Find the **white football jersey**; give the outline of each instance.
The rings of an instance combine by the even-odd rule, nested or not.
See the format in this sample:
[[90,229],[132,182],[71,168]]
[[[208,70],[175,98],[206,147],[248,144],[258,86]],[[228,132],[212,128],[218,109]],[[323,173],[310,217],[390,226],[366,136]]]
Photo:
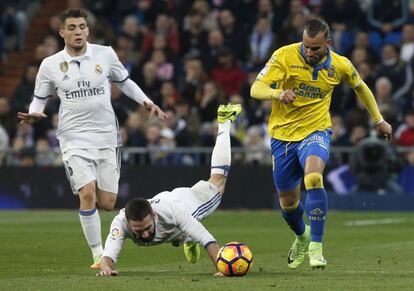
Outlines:
[[142,246],[151,246],[175,240],[183,241],[188,237],[204,246],[211,242],[215,242],[214,238],[200,222],[190,214],[184,202],[180,197],[192,195],[190,188],[177,188],[170,192],[166,191],[159,194],[148,200],[151,204],[153,210],[156,215],[155,220],[155,236],[151,242],[144,242],[136,238],[126,219],[125,213],[125,209],[121,209],[118,215],[113,219],[108,236],[105,243],[105,247],[103,255],[109,257],[116,262],[123,245],[125,239],[129,238],[133,240],[135,244]]
[[128,79],[128,72],[121,63],[113,49],[109,47],[87,43],[86,52],[83,56],[77,57],[70,56],[65,49],[49,57],[45,58],[41,64],[36,80],[34,93],[35,98],[44,99],[53,96],[55,92],[61,100],[57,133],[62,152],[66,149],[81,148],[114,148],[120,145],[118,123],[111,104],[111,82],[122,82]]

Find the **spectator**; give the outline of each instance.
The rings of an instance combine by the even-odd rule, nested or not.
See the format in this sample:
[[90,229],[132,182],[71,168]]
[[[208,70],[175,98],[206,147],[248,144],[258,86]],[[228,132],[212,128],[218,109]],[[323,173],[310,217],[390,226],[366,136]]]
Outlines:
[[12,111],[17,112],[23,112],[28,111],[28,107],[31,101],[34,89],[36,76],[39,68],[38,64],[33,63],[28,65],[25,69],[24,75],[23,76],[21,82],[14,91],[12,95],[11,104]]
[[217,113],[217,109],[220,104],[226,104],[226,97],[224,92],[222,88],[217,81],[206,81],[198,90],[196,102],[197,102],[198,112],[200,116],[201,123],[207,122],[211,122],[215,120]]
[[60,165],[62,164],[61,159],[61,157],[54,152],[50,147],[47,139],[45,138],[39,138],[36,142],[34,160],[34,164],[40,166],[53,166]]
[[353,0],[334,0],[332,1],[324,1],[321,8],[321,16],[327,21],[330,26],[332,30],[332,34],[333,42],[335,47],[335,51],[340,53],[344,53],[349,47],[351,35],[353,35],[353,31],[355,27],[359,22],[360,16],[359,10],[360,11],[357,1]]
[[154,29],[148,31],[148,32],[145,36],[144,41],[142,47],[142,51],[143,55],[148,54],[151,50],[153,46],[153,40],[156,34],[161,34],[165,36],[169,47],[173,52],[177,56],[180,52],[180,36],[177,30],[176,23],[172,18],[165,14],[158,14],[156,20]]
[[251,34],[249,40],[250,53],[249,60],[249,65],[254,68],[263,67],[266,62],[268,57],[272,52],[275,46],[275,38],[270,25],[269,19],[265,17],[260,17],[257,21]]
[[53,113],[51,116],[51,128],[49,128],[46,132],[46,137],[48,141],[49,145],[51,149],[55,150],[59,149],[59,142],[56,136],[56,133],[58,125],[58,113]]
[[270,150],[263,138],[264,133],[262,128],[258,125],[255,125],[248,128],[243,144],[246,150],[245,161],[247,164],[254,165],[268,164],[269,160],[268,157],[270,153]]
[[13,139],[16,133],[16,127],[17,121],[16,114],[11,109],[10,103],[8,99],[4,97],[0,97],[0,123],[6,131],[8,135],[11,139]]
[[395,45],[387,44],[382,47],[382,61],[381,65],[377,68],[376,74],[377,78],[383,76],[388,77],[393,85],[393,97],[396,102],[400,105],[400,109],[403,109],[401,105],[406,103],[406,99],[409,97],[410,91],[413,81],[413,72],[411,66],[399,59],[399,55],[397,47]]
[[401,30],[401,26],[404,24],[407,19],[408,15],[408,0],[396,0],[392,1],[386,0],[373,0],[372,4],[369,6],[367,14],[367,20],[372,29],[379,31],[385,36],[389,34],[394,31]]
[[47,34],[53,36],[58,41],[58,45],[59,49],[57,50],[60,50],[64,48],[64,41],[62,37],[60,37],[59,32],[59,30],[61,26],[61,22],[58,15],[53,15],[55,16],[50,17],[49,21],[49,25]]
[[227,48],[223,48],[218,55],[218,62],[216,66],[211,69],[210,74],[211,78],[219,83],[222,87],[224,91],[228,96],[234,94],[239,94],[242,85],[246,79],[246,74],[241,70],[237,64],[234,59],[234,55],[232,54],[231,50]]
[[159,50],[154,50],[151,54],[150,61],[156,65],[157,67],[157,77],[161,80],[172,80],[174,77],[174,64],[168,61],[167,57],[164,51],[157,49]]
[[158,69],[156,63],[149,61],[144,64],[142,68],[138,67],[132,70],[132,78],[140,87],[156,104],[160,105],[160,100],[157,100],[160,94],[161,81],[157,74]]
[[125,144],[126,146],[135,147],[141,147],[145,146],[146,142],[144,134],[142,129],[143,127],[143,116],[138,113],[137,111],[130,113],[126,122],[125,131],[126,129],[126,135],[128,138]]
[[161,101],[161,108],[165,109],[172,108],[175,106],[176,101],[180,99],[180,97],[177,90],[176,91],[175,83],[171,81],[164,81],[161,86],[161,90],[160,91],[161,95],[160,99]]
[[224,9],[220,11],[218,16],[219,22],[219,26],[223,36],[224,42],[224,46],[229,47],[235,53],[236,59],[242,61],[246,61],[246,44],[243,29],[236,25],[236,20],[234,14],[228,9]]
[[408,23],[403,25],[402,32],[402,38],[400,52],[400,59],[405,62],[407,63],[411,63],[414,55],[414,24],[412,23]]
[[302,41],[302,36],[305,24],[307,18],[306,17],[301,11],[290,17],[281,30],[279,34],[278,42],[279,42],[281,46],[289,44]]
[[169,166],[174,166],[186,164],[191,165],[195,163],[190,155],[184,155],[180,153],[175,151],[176,145],[174,132],[170,128],[166,127],[161,129],[159,143],[159,148],[153,149],[152,154],[152,164],[156,165]]
[[[197,0],[193,3],[192,7],[192,11],[193,10],[200,14],[202,18],[202,27],[205,31],[209,31],[218,28],[217,18],[214,14],[214,13],[210,11],[210,7],[209,3],[205,0]],[[191,24],[188,18],[185,18],[183,27],[184,29],[188,29]]]
[[203,52],[203,55],[204,67],[206,71],[210,71],[213,67],[217,65],[219,52],[224,48],[224,39],[222,34],[220,30],[216,29],[209,31],[208,35],[207,48],[205,52]]
[[[346,54],[347,57],[351,57],[355,51],[356,49],[360,49],[364,50],[367,54],[366,61],[371,64],[376,64],[380,59],[378,54],[378,50],[375,49],[369,42],[369,36],[367,32],[363,31],[358,31],[356,34],[355,38],[355,42],[353,46],[349,48]],[[357,62],[356,62],[352,61],[355,66],[359,63]]]
[[411,109],[406,113],[404,118],[405,122],[402,126],[402,129],[399,129],[400,132],[398,140],[398,145],[406,147],[410,146],[414,146],[414,109]]
[[375,85],[375,95],[379,109],[384,118],[395,128],[397,127],[398,119],[398,106],[395,102],[392,95],[392,85],[390,81],[387,77],[381,77],[376,80]]
[[195,10],[191,10],[187,15],[189,23],[189,27],[183,30],[181,35],[182,53],[185,54],[190,52],[195,51],[199,53],[206,51],[207,45],[207,41],[208,33],[203,27],[203,18],[201,14]]
[[175,138],[175,142],[178,147],[186,147],[193,146],[195,143],[196,137],[192,136],[187,127],[187,121],[183,118],[177,115],[175,108],[170,108],[165,111],[170,118],[163,120],[163,128],[171,129],[173,134]]
[[138,21],[136,17],[132,15],[128,15],[130,16],[126,16],[123,20],[122,28],[122,32],[130,37],[133,43],[133,51],[140,50],[143,43],[144,38],[144,34],[141,29],[139,25]]
[[5,157],[9,148],[9,144],[10,140],[8,135],[6,131],[0,122],[0,166],[4,165],[3,164],[4,157]]
[[188,54],[184,59],[184,75],[179,79],[178,84],[178,88],[181,93],[183,99],[187,101],[191,106],[195,105],[196,96],[197,88],[201,86],[203,82],[207,80],[207,76],[204,69],[202,61],[200,59],[198,54]]

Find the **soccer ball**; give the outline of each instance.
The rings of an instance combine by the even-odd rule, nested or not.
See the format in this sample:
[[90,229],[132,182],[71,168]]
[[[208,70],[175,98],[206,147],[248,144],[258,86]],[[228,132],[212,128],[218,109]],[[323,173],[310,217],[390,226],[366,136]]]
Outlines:
[[253,260],[253,256],[249,248],[245,244],[237,242],[228,242],[220,249],[216,260],[218,269],[223,275],[228,276],[242,276],[246,274],[250,268]]

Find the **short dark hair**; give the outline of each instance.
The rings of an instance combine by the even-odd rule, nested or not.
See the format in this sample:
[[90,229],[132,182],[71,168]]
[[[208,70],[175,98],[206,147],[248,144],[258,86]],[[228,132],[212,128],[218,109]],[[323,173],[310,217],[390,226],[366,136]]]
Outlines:
[[328,25],[324,20],[317,18],[313,18],[308,20],[307,20],[305,24],[305,30],[307,35],[312,38],[314,37],[321,32],[323,32],[326,39],[330,38],[330,29]]
[[59,18],[63,26],[65,23],[66,19],[71,18],[84,18],[86,22],[87,21],[88,13],[89,12],[83,9],[74,8],[71,8],[67,9],[60,14]]
[[153,212],[152,208],[150,204],[146,199],[142,198],[136,198],[131,200],[126,204],[125,209],[125,215],[128,221],[129,220],[138,221],[142,220],[148,216],[153,214]]

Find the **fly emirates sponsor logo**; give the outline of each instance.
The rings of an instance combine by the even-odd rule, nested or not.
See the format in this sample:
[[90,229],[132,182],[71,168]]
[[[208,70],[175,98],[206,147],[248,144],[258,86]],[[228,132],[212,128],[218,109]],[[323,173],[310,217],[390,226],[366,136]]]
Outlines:
[[71,91],[65,90],[64,92],[66,100],[67,99],[73,99],[86,98],[84,97],[103,95],[105,94],[105,90],[104,86],[98,87],[90,88],[90,81],[77,81],[78,89]]

